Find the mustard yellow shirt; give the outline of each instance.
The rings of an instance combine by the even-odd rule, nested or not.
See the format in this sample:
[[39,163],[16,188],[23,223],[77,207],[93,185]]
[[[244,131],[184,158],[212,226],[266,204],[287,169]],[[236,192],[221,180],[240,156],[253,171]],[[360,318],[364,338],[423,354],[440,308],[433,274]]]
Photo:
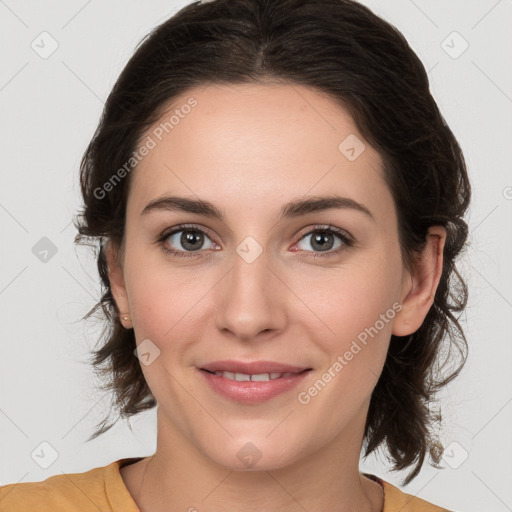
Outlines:
[[[0,486],[0,512],[140,512],[124,483],[119,470],[126,465],[142,459],[140,458],[126,458],[115,461],[108,465],[92,469],[82,473],[61,474],[50,477],[41,482],[25,482]],[[403,492],[398,488],[374,475],[362,473],[382,485],[384,492],[384,506],[382,512],[450,512],[445,509]]]

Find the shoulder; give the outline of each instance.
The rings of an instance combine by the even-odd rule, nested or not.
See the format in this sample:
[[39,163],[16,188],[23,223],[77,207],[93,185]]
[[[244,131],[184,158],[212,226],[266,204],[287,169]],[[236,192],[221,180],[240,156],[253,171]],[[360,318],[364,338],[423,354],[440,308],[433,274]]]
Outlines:
[[54,512],[97,511],[106,512],[112,510],[113,501],[126,504],[131,498],[127,490],[123,485],[119,473],[119,466],[125,459],[121,459],[106,466],[98,467],[82,473],[61,474],[52,476],[41,482],[27,482],[17,483],[0,486],[0,511],[5,512]]
[[418,497],[406,493],[402,491],[397,487],[386,481],[374,475],[366,474],[365,475],[381,484],[384,490],[384,507],[382,512],[394,512],[399,510],[402,512],[450,512],[450,511],[442,507],[426,501]]

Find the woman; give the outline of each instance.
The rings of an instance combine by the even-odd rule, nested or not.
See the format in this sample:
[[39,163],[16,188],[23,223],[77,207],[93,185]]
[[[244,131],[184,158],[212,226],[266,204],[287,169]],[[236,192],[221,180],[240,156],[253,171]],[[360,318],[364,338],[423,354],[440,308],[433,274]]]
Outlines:
[[[424,66],[398,31],[354,0],[217,0],[189,5],[149,34],[125,67],[106,103],[101,122],[82,160],[81,176],[84,210],[77,223],[78,240],[99,240],[98,267],[105,291],[100,304],[109,322],[104,345],[95,354],[94,365],[106,378],[122,418],[158,406],[157,450],[151,457],[122,459],[84,473],[54,476],[43,482],[3,486],[0,490],[2,510],[101,510],[158,512],[165,510],[277,510],[438,511],[446,509],[407,494],[377,476],[358,472],[361,448],[366,456],[385,445],[394,470],[412,468],[404,483],[416,477],[427,455],[437,465],[444,450],[432,428],[441,416],[430,408],[436,392],[457,375],[465,361],[467,347],[464,334],[453,313],[464,309],[468,294],[454,263],[466,244],[467,226],[463,218],[470,200],[470,186],[462,152],[430,93]],[[450,374],[439,369],[438,357],[444,343],[458,345],[464,358]],[[108,431],[107,417],[92,437]]]

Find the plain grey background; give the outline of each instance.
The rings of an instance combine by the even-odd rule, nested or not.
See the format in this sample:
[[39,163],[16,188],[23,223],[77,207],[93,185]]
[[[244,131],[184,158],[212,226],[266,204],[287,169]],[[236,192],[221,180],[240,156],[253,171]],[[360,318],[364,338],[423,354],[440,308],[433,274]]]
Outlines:
[[[189,2],[120,0],[58,1],[0,0],[0,150],[0,312],[1,344],[0,377],[0,484],[37,481],[55,474],[86,471],[124,457],[150,455],[156,448],[156,409],[143,414],[126,423],[119,422],[110,432],[90,443],[84,442],[111,402],[98,391],[87,357],[100,333],[101,324],[79,320],[99,299],[99,280],[91,251],[73,246],[75,231],[70,219],[80,206],[78,171],[80,158],[96,127],[105,100],[115,80],[143,35]],[[469,304],[462,320],[471,350],[464,372],[440,395],[444,421],[440,437],[447,448],[442,471],[425,464],[421,474],[403,490],[450,509],[471,512],[512,510],[512,379],[510,372],[512,357],[511,329],[512,305],[512,165],[508,154],[512,140],[512,0],[363,0],[365,5],[400,29],[429,71],[432,93],[464,151],[474,191],[469,217],[471,248],[458,265],[470,288]],[[364,460],[360,470],[376,474],[397,486],[404,474],[390,472],[384,456]]]

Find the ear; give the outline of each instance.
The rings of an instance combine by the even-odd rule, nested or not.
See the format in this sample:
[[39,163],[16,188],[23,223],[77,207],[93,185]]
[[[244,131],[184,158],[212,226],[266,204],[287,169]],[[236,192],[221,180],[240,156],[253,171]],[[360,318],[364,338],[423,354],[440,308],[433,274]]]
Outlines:
[[107,265],[108,269],[110,285],[119,314],[120,320],[126,328],[132,327],[130,316],[126,321],[122,319],[123,314],[128,314],[129,316],[130,311],[124,278],[123,267],[121,262],[122,258],[122,251],[114,246],[109,240],[104,248]]
[[392,334],[398,336],[404,336],[414,333],[422,324],[434,301],[434,296],[440,280],[443,268],[443,252],[446,239],[446,229],[441,226],[431,226],[428,231],[425,248],[416,259],[413,271],[406,273],[401,293],[401,299],[402,308],[396,316],[393,325]]

